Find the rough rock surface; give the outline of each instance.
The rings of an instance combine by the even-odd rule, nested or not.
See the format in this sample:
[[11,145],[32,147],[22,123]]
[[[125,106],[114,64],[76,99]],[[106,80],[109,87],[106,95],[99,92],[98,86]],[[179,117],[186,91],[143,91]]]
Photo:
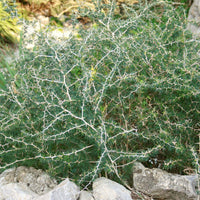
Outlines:
[[45,173],[41,170],[38,170],[32,167],[29,168],[22,166],[21,167],[9,169],[4,171],[0,176],[0,185],[5,185],[11,183],[17,183],[21,185],[22,187],[26,187],[32,191],[33,192],[40,195],[45,193],[49,191],[54,188],[57,184],[55,180],[50,178],[50,176]]
[[197,200],[197,195],[195,190],[195,186],[198,179],[198,177],[194,175],[195,176],[184,176],[173,174],[168,173],[163,170],[159,169],[150,169],[146,168],[140,163],[136,163],[133,173],[133,180],[134,188],[139,191],[143,193],[153,197],[154,199],[165,200]]
[[38,198],[33,199],[35,200],[77,200],[79,196],[80,192],[79,188],[78,187],[75,183],[71,182],[68,178],[62,182],[52,190],[46,194],[43,195]]
[[133,189],[132,193],[123,186],[113,181],[103,177],[96,179],[93,183],[93,191],[89,192],[80,190],[78,186],[67,178],[57,186],[56,181],[40,170],[24,167],[12,168],[5,171],[0,175],[0,200],[137,200],[142,199],[141,196],[148,200],[152,199],[157,200],[197,200],[197,195],[194,187],[197,186],[198,177],[197,175],[185,176],[171,174],[159,169],[150,169],[146,168],[140,163],[136,162],[133,168]]
[[200,0],[194,0],[192,6],[190,8],[188,16],[188,21],[189,21],[187,29],[188,28],[194,35],[198,36],[199,35],[200,37]]
[[95,180],[93,184],[93,195],[95,200],[132,200],[131,196],[131,192],[128,190],[123,186],[115,182],[110,180],[103,177]]
[[36,198],[36,200],[39,195],[38,195],[32,191],[27,187],[24,186],[17,183],[11,183],[4,185],[0,187],[0,200],[32,200],[32,198]]
[[94,199],[91,192],[85,191],[81,191],[80,193],[79,200],[94,200]]

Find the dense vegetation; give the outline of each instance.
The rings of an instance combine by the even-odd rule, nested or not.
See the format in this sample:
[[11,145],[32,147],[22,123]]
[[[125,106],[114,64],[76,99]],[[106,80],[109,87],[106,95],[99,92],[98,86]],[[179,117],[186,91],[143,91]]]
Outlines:
[[4,42],[10,43],[14,43],[17,41],[17,37],[19,33],[19,30],[17,26],[17,18],[18,16],[15,10],[15,5],[9,1],[1,1],[0,4],[0,43],[6,43]]
[[124,6],[124,15],[122,19],[114,13],[115,5],[110,5],[108,13],[102,12],[102,5],[97,6],[95,11],[82,10],[82,16],[87,15],[93,20],[93,26],[89,29],[80,29],[79,34],[59,42],[47,36],[45,31],[38,33],[38,39],[32,51],[25,49],[22,36],[20,46],[20,59],[3,71],[0,92],[0,137],[1,169],[15,165],[25,165],[45,169],[53,175],[61,179],[68,176],[83,185],[87,185],[96,177],[100,175],[105,176],[125,182],[131,186],[133,161],[137,160],[142,162],[149,167],[157,167],[182,174],[188,169],[196,170],[198,166],[199,121],[200,115],[200,96],[199,92],[200,84],[199,78],[200,74],[198,50],[200,46],[199,42],[194,40],[191,35],[186,29],[186,16],[184,7],[175,8],[173,4],[166,2],[160,3],[156,1],[149,4],[138,4],[131,7]]

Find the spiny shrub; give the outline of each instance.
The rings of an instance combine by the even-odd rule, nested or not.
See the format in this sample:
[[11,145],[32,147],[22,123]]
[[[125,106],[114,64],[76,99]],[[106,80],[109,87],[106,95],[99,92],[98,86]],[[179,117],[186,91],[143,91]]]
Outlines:
[[85,186],[89,185],[94,178],[100,175],[123,180],[131,184],[132,174],[132,164],[135,160],[142,161],[147,167],[158,167],[172,172],[183,173],[184,169],[189,168],[195,169],[197,150],[200,108],[199,79],[200,74],[199,63],[199,41],[193,39],[186,29],[186,21],[183,9],[181,16],[171,4],[162,3],[163,13],[158,13],[153,10],[158,4],[149,5],[127,10],[127,19],[123,20],[114,18],[113,7],[107,15],[97,11],[90,14],[95,22],[90,29],[80,29],[78,37],[71,35],[68,39],[56,41],[43,33],[39,34],[37,42],[32,51],[22,48],[20,59],[15,64],[16,74],[6,87],[0,90],[0,110],[1,169],[17,165],[25,165],[44,169],[51,173],[59,179],[68,176]]

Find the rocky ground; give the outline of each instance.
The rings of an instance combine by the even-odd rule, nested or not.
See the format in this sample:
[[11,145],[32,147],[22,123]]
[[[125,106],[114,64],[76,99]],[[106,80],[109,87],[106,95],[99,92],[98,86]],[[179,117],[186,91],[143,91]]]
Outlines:
[[193,175],[183,176],[175,174],[170,174],[163,170],[156,168],[152,169],[145,168],[140,162],[135,162],[133,166],[133,184],[130,189],[128,189],[122,185],[105,177],[101,177],[91,181],[92,191],[88,191],[86,187],[82,189],[67,178],[59,184],[57,184],[56,180],[41,170],[32,167],[28,168],[23,166],[16,168],[6,169],[0,176],[0,200],[53,200],[105,200],[198,200],[198,196],[196,192],[198,188],[198,175]]

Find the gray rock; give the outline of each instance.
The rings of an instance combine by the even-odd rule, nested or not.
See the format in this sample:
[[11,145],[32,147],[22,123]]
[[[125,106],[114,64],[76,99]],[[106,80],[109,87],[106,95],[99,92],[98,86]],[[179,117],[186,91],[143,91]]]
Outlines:
[[133,173],[142,173],[143,170],[145,170],[144,164],[143,166],[142,163],[138,162],[135,162],[133,168]]
[[21,167],[9,169],[4,171],[0,176],[0,185],[5,185],[11,183],[17,183],[21,185],[22,186],[26,187],[35,193],[40,195],[46,193],[55,187],[57,184],[55,179],[51,179],[49,175],[48,175],[44,172],[42,170],[38,170],[32,167],[28,168],[23,166],[19,166]]
[[131,196],[131,192],[128,190],[123,186],[115,182],[110,180],[103,177],[95,180],[93,184],[93,195],[95,200],[132,200]]
[[200,0],[194,0],[192,6],[190,8],[188,16],[188,24],[187,29],[191,31],[194,35],[198,36],[199,35],[200,37]]
[[38,197],[38,195],[30,190],[30,189],[22,185],[15,183],[8,183],[10,184],[2,185],[0,188],[0,200],[32,200],[33,198],[37,199]]
[[39,197],[40,198],[36,198],[33,200],[77,200],[79,196],[80,192],[80,191],[78,187],[75,183],[71,182],[68,178],[62,182],[58,185],[52,190],[49,192]]
[[15,172],[16,168],[11,168],[4,171],[4,172],[0,174],[0,186],[10,183],[13,183],[14,182]]
[[94,200],[94,199],[91,192],[85,191],[81,191],[80,193],[79,200]]
[[[195,200],[197,199],[197,195],[195,190],[195,186],[198,179],[198,176],[194,175],[195,176],[185,176],[174,174],[168,173],[163,170],[159,169],[150,169],[141,167],[141,163],[140,165],[136,163],[133,174],[133,180],[134,188],[139,191],[143,193],[153,197],[154,199],[169,200]],[[138,168],[137,170],[137,166],[139,166]]]

